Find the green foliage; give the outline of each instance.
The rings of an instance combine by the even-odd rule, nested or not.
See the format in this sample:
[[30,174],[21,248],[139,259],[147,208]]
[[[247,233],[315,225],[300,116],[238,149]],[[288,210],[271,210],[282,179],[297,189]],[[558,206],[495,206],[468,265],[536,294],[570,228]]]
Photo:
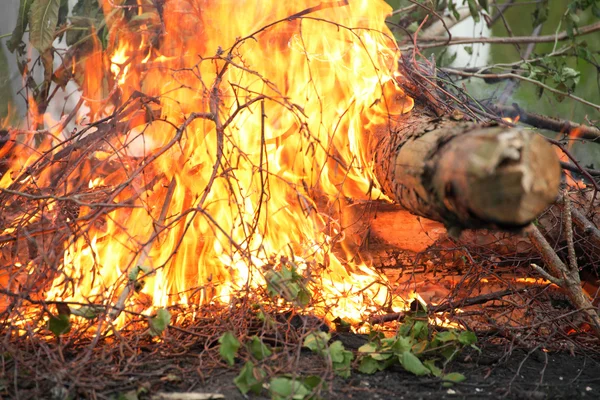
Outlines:
[[50,316],[48,323],[48,329],[57,336],[65,334],[69,332],[71,328],[71,325],[69,315],[65,314],[60,314],[57,316]]
[[351,373],[351,363],[354,358],[354,356],[352,352],[345,349],[341,341],[335,341],[328,345],[331,335],[325,332],[320,331],[310,333],[305,339],[303,345],[330,362],[332,366],[334,373],[339,376],[347,379]]
[[219,352],[222,358],[230,365],[234,365],[234,360],[241,345],[238,339],[230,332],[226,332],[219,338],[218,342],[220,343]]
[[165,331],[168,326],[170,322],[171,316],[170,312],[166,309],[162,308],[157,311],[156,316],[150,318],[149,323],[149,333],[153,336],[160,336]]
[[16,25],[12,33],[11,39],[7,42],[7,46],[10,51],[13,52],[18,48],[22,46],[24,47],[24,43],[22,41],[23,36],[27,27],[29,23],[29,13],[31,5],[34,0],[21,0]]
[[380,335],[373,335],[370,341],[359,348],[358,369],[361,373],[370,374],[383,370],[393,365],[400,365],[407,371],[419,376],[428,375],[433,375],[451,383],[466,379],[462,374],[454,373],[444,375],[442,370],[436,365],[436,361],[442,359],[446,363],[452,359],[465,345],[474,347],[477,340],[476,336],[473,332],[452,330],[437,332],[432,332],[426,322],[419,318],[424,318],[423,313],[416,313],[415,317],[408,317],[405,322],[399,328],[396,336],[389,338],[385,338]]
[[108,33],[105,24],[104,15],[96,0],[78,0],[73,8],[71,17],[69,18],[71,25],[67,32],[66,41],[68,46],[86,42],[94,33],[97,34],[106,48],[106,42],[105,37]]
[[264,344],[258,336],[253,336],[250,341],[247,345],[247,349],[254,358],[260,361],[269,356],[273,353],[272,352],[268,345]]
[[255,394],[260,394],[262,387],[263,382],[265,379],[267,374],[262,368],[255,366],[252,361],[247,361],[244,365],[237,377],[233,379],[236,386],[242,394],[246,394],[251,391]]
[[282,376],[284,377],[276,377],[272,379],[269,384],[269,388],[272,400],[283,400],[288,399],[301,400],[312,397],[313,391],[321,381],[320,377],[312,376],[302,379],[298,379]]
[[279,270],[271,269],[265,275],[267,283],[267,290],[269,294],[274,297],[280,296],[292,304],[303,307],[310,302],[312,295],[310,291],[307,287],[302,276],[297,273],[297,267],[294,262],[287,260],[282,260],[281,267]]
[[[143,288],[144,284],[143,276],[147,275],[152,271],[150,267],[138,265],[132,269],[128,274],[128,281],[134,284],[134,289],[137,293]],[[142,278],[137,278],[142,273]]]

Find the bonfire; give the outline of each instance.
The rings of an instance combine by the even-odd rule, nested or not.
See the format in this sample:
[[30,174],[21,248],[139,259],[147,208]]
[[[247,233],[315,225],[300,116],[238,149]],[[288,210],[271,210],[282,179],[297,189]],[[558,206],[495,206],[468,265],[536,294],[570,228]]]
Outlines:
[[[100,1],[105,26],[87,36],[66,36],[71,45],[60,54],[61,68],[47,71],[57,87],[76,83],[76,105],[57,116],[50,102],[29,94],[27,128],[5,127],[0,150],[1,251],[0,308],[6,341],[28,340],[89,348],[87,359],[97,344],[140,337],[160,343],[184,335],[201,338],[207,349],[215,347],[215,339],[227,331],[252,333],[265,330],[273,343],[306,342],[307,332],[348,330],[363,333],[378,329],[389,333],[404,319],[418,314],[434,327],[456,332],[489,325],[489,320],[466,321],[463,308],[510,297],[516,303],[526,291],[566,289],[567,296],[586,316],[589,329],[600,333],[597,312],[591,311],[591,299],[579,286],[579,274],[572,257],[573,238],[568,239],[570,264],[563,264],[536,227],[529,226],[558,198],[561,175],[559,160],[550,143],[541,136],[515,127],[517,122],[471,100],[458,88],[437,82],[435,63],[416,54],[401,54],[385,21],[392,9],[381,0],[345,0],[326,2],[159,0],[137,2]],[[369,249],[367,242],[388,211],[389,222],[401,217],[398,208],[440,222],[435,228],[451,232],[445,246],[469,228],[493,229],[487,249],[502,241],[523,257],[538,248],[549,272],[535,265],[535,279],[511,270],[504,274],[483,268],[459,282],[426,270],[418,282],[381,270],[374,259],[390,259]],[[569,231],[573,196],[567,192],[579,184],[573,180],[560,197]],[[524,232],[529,248],[518,253],[513,236],[494,231]],[[494,323],[512,325],[516,318],[528,318],[521,309]],[[36,42],[46,68],[51,68],[53,54]],[[408,235],[418,235],[423,226],[413,226]],[[449,263],[432,255],[430,263]],[[380,233],[380,238],[395,236],[393,231]],[[329,340],[312,332],[311,340]]]

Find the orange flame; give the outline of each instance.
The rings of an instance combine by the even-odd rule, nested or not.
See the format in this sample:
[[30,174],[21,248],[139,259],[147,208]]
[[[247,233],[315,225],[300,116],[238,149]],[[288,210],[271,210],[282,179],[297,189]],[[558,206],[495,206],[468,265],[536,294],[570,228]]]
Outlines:
[[[316,298],[316,313],[355,322],[374,307],[391,302],[385,279],[364,265],[350,265],[331,252],[344,230],[336,218],[321,211],[324,204],[337,202],[340,197],[381,198],[368,149],[373,146],[366,132],[376,126],[388,126],[390,116],[408,112],[413,105],[394,79],[399,54],[384,20],[392,9],[381,0],[315,1],[248,1],[166,0],[162,13],[134,25],[114,0],[101,2],[109,29],[109,56],[100,54],[98,40],[86,61],[82,89],[93,119],[106,115],[138,92],[158,100],[149,117],[148,109],[129,118],[129,129],[112,142],[115,155],[98,154],[98,159],[133,160],[136,171],[124,169],[89,181],[89,188],[129,181],[128,189],[114,194],[115,205],[125,202],[134,195],[139,196],[133,207],[116,207],[99,226],[90,227],[89,234],[76,237],[64,251],[63,272],[77,284],[66,291],[59,276],[46,298],[56,300],[93,302],[108,295],[116,305],[133,279],[145,280],[137,295],[152,299],[150,304],[130,298],[123,304],[140,312],[173,304],[213,302],[227,303],[237,290],[265,288],[269,272],[292,264]],[[162,178],[149,189],[147,174]],[[93,209],[82,205],[79,216],[91,215]],[[392,305],[398,310],[406,305],[398,300]],[[138,18],[148,14],[139,6]],[[134,163],[143,157],[154,162]]]

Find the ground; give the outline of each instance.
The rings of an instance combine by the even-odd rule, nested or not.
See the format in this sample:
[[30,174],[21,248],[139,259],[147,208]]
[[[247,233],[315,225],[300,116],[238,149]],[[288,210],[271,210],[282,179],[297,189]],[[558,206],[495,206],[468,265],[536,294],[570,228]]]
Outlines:
[[[480,355],[470,351],[465,353],[450,366],[450,370],[463,372],[467,377],[467,381],[445,388],[438,380],[425,377],[417,377],[399,368],[368,375],[355,373],[347,380],[336,378],[330,388],[322,393],[323,399],[462,399],[484,399],[495,398],[539,400],[543,399],[584,398],[594,399],[600,397],[600,356],[585,354],[570,354],[569,352],[547,353],[540,349],[528,350],[515,348],[511,351],[503,346],[486,345]],[[237,372],[222,370],[210,374],[202,385],[197,376],[176,384],[165,384],[161,390],[153,385],[153,390],[176,391],[190,391],[208,393],[221,393],[228,399],[245,399],[232,382]],[[302,356],[304,363],[309,364],[316,362],[311,354],[303,351]],[[262,396],[248,396],[252,398],[267,398]]]

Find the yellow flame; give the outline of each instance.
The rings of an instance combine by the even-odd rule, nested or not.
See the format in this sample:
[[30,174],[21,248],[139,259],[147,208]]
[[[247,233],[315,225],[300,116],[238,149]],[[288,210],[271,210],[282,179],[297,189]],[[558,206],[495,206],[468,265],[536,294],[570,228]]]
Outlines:
[[[110,158],[114,163],[155,156],[152,167],[137,175],[127,189],[114,196],[115,204],[137,197],[134,207],[115,208],[99,226],[90,226],[88,234],[76,238],[64,251],[64,273],[76,283],[74,291],[59,287],[64,277],[58,277],[47,298],[96,302],[108,295],[114,305],[134,280],[145,281],[134,296],[150,298],[154,307],[191,302],[229,302],[237,290],[265,288],[269,270],[278,270],[289,258],[316,300],[316,313],[355,322],[379,305],[390,304],[398,310],[406,305],[400,301],[393,302],[383,277],[365,265],[347,263],[332,252],[344,229],[336,217],[320,211],[344,198],[380,198],[370,149],[375,147],[368,132],[388,127],[390,117],[408,112],[414,104],[396,83],[398,52],[384,19],[392,9],[381,0],[318,1],[246,1],[166,0],[162,17],[135,29],[128,25],[124,10],[111,1],[102,2],[110,33],[108,73],[100,82],[97,63],[86,61],[86,80],[82,88],[94,116],[102,115],[110,106],[94,105],[115,79],[121,100],[139,92],[158,100],[153,119],[146,110],[131,117],[128,132],[123,132],[111,145],[117,151],[109,157],[98,151],[98,159]],[[127,180],[130,172],[119,171],[89,181],[89,189]],[[148,313],[148,305],[137,304],[131,295],[125,306]],[[161,179],[148,190],[146,171]],[[143,266],[148,272],[129,277],[136,266]],[[94,209],[81,207],[80,216],[90,215]],[[163,32],[154,41],[147,37],[153,32]]]

